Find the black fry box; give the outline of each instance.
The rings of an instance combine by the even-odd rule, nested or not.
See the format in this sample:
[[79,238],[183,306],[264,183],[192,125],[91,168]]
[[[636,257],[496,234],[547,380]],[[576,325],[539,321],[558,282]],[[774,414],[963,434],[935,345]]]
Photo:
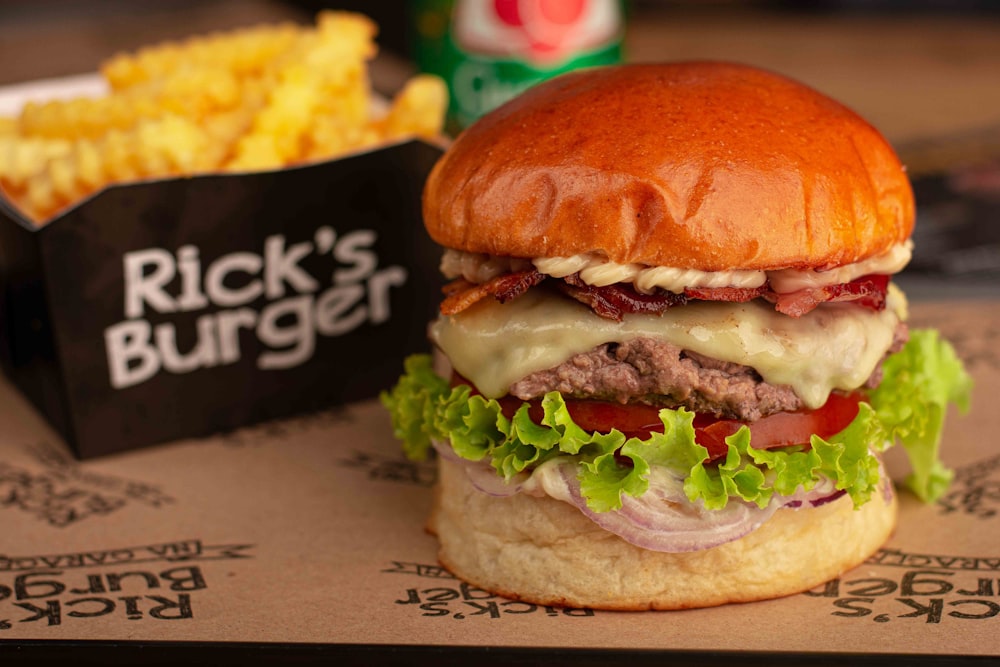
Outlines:
[[111,186],[44,225],[35,227],[0,197],[0,360],[6,373],[84,459],[180,438],[200,436],[372,396],[399,377],[403,356],[427,348],[426,327],[440,298],[437,265],[441,253],[428,239],[421,222],[420,199],[423,181],[442,149],[421,141],[413,141],[327,162],[264,173],[211,175]]

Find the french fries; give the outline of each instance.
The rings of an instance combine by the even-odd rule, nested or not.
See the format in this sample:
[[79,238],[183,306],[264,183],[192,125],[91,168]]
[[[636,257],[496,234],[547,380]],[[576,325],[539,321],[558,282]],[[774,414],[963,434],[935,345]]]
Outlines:
[[0,118],[0,190],[31,219],[40,224],[72,204],[110,184],[143,179],[233,171],[266,170],[326,159],[408,136],[436,137],[441,132],[448,95],[442,80],[424,74],[413,78],[381,114],[376,113],[367,63],[377,54],[375,23],[360,14],[324,10],[318,15],[314,26],[269,25],[197,37],[181,42],[160,44],[110,58],[99,68],[111,91],[102,97],[27,103],[16,118]]

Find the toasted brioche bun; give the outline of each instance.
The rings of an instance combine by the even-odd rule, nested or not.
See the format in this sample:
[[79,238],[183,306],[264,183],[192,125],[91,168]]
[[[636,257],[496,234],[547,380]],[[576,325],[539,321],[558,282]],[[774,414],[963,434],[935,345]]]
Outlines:
[[731,269],[830,268],[876,256],[910,236],[914,220],[913,194],[900,162],[885,138],[855,113],[811,88],[772,73],[735,64],[699,62],[658,65],[636,65],[578,71],[541,84],[491,113],[461,134],[430,175],[424,194],[424,219],[430,235],[443,246],[475,253],[531,258],[597,253],[614,262],[715,271]]
[[538,604],[615,610],[682,609],[775,598],[808,590],[863,562],[885,542],[895,526],[897,507],[894,494],[888,503],[878,492],[857,511],[847,496],[813,509],[781,509],[759,529],[738,540],[699,552],[665,553],[641,549],[598,527],[572,505],[554,499],[517,494],[509,497],[488,496],[475,488],[459,465],[441,459],[439,481],[428,529],[440,538],[440,562],[459,578],[498,595]]

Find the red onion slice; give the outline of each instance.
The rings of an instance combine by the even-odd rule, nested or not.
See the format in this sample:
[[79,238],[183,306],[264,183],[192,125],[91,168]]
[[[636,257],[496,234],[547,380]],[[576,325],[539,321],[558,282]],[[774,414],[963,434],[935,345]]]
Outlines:
[[[506,481],[486,460],[475,462],[459,457],[448,443],[435,442],[434,447],[444,459],[461,464],[472,484],[480,491],[494,497],[508,497],[520,492],[536,496],[546,495],[573,505],[598,526],[638,547],[654,551],[677,553],[703,550],[736,540],[757,529],[780,509],[794,510],[820,506],[837,500],[847,494],[831,480],[823,477],[808,491],[800,488],[790,496],[773,495],[771,501],[765,508],[732,498],[722,510],[707,510],[701,502],[691,502],[684,492],[682,479],[661,468],[651,473],[648,491],[639,498],[623,495],[621,508],[617,511],[597,512],[589,508],[580,488],[577,463],[558,459],[549,461],[530,473],[521,473]],[[892,488],[882,469],[882,493],[888,503],[892,496]]]
[[882,482],[882,496],[884,501],[887,505],[892,502],[894,495],[894,489],[890,478],[885,474],[884,470],[880,467],[880,471]]
[[449,442],[431,438],[431,443],[438,455],[443,459],[454,463],[465,464],[471,463],[470,461],[459,456],[454,450]]
[[803,507],[816,507],[835,500],[846,493],[842,490],[838,490],[833,480],[823,477],[808,491],[799,487],[794,494],[786,496],[775,494],[770,502],[780,508],[797,509]]
[[506,497],[521,492],[524,482],[530,476],[526,473],[520,473],[507,480],[501,475],[489,464],[466,462],[465,471],[472,484],[480,491],[488,495],[499,497]]
[[810,507],[818,507],[838,499],[847,494],[844,490],[837,490],[832,493],[825,495],[803,500],[799,499],[782,499],[779,503],[779,508],[784,509],[798,509],[806,505]]
[[503,478],[490,463],[488,458],[478,461],[471,461],[456,454],[449,443],[432,440],[433,447],[443,459],[461,465],[473,485],[480,491],[490,496],[501,497],[511,496],[521,491],[524,482],[529,477],[529,473],[520,473],[508,481]]
[[574,466],[564,466],[561,471],[571,492],[572,504],[599,526],[638,547],[654,551],[676,553],[703,550],[740,538],[759,527],[776,511],[777,506],[773,504],[761,509],[754,505],[731,500],[722,510],[706,510],[701,503],[692,503],[684,494],[683,481],[668,475],[658,475],[651,481],[649,490],[639,498],[623,496],[621,510],[608,512],[595,512],[588,507],[581,493]]

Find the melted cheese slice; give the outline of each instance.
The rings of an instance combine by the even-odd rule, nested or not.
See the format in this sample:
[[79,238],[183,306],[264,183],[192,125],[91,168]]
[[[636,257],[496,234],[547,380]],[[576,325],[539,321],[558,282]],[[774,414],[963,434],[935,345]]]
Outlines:
[[826,303],[797,319],[776,312],[771,304],[754,301],[741,304],[701,301],[668,310],[662,315],[626,314],[620,323],[599,317],[583,304],[539,290],[532,290],[504,305],[488,298],[455,316],[439,318],[431,327],[431,339],[447,355],[456,371],[470,380],[487,398],[506,395],[509,386],[527,375],[556,366],[571,357],[605,343],[649,337],[717,359],[751,366],[770,384],[790,386],[809,408],[822,407],[832,389],[853,390],[864,384],[891,345],[897,324],[906,317],[906,302],[902,292],[890,284],[886,309],[879,312],[848,303]]

